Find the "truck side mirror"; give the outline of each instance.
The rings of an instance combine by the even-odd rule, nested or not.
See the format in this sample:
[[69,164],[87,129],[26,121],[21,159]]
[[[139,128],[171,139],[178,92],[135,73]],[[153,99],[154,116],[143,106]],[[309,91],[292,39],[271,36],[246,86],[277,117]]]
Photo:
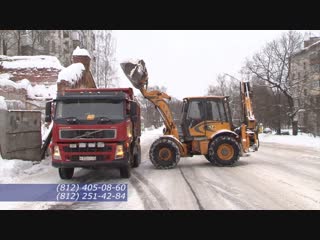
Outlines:
[[51,101],[46,103],[45,114],[45,122],[47,122],[47,123],[51,122],[52,118],[51,120],[51,109],[52,103]]
[[130,115],[132,116],[136,116],[137,114],[137,103],[135,102],[131,102],[130,105]]

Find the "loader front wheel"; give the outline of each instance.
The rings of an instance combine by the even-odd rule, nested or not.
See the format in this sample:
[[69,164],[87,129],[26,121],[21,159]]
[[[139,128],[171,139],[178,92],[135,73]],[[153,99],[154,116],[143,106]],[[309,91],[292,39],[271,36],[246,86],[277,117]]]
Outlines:
[[152,163],[156,168],[161,169],[168,169],[176,167],[180,159],[180,153],[179,149],[177,145],[173,140],[166,138],[161,138],[157,140],[152,144],[152,145],[149,152],[149,156]]
[[209,147],[208,160],[212,163],[219,166],[230,166],[237,162],[239,158],[240,154],[240,148],[237,142],[233,137],[229,136],[220,136],[213,140],[209,145]]

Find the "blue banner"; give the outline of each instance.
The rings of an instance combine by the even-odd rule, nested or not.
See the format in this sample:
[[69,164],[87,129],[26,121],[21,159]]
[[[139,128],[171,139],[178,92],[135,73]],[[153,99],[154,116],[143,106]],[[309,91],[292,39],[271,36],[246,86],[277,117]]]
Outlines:
[[128,188],[127,184],[111,184],[91,183],[83,184],[72,183],[68,184],[0,184],[0,201],[6,201],[15,202],[24,201],[22,202],[31,201],[59,201],[63,202],[84,201],[96,202],[115,201],[127,201],[128,193]]

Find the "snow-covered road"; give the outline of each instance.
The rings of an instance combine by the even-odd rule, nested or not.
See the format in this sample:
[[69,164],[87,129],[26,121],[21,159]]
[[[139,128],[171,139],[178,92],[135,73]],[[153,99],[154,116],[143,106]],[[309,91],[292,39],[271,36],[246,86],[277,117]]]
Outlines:
[[203,209],[320,209],[320,149],[313,147],[309,148],[263,141],[258,152],[253,152],[246,156],[242,157],[238,163],[232,167],[214,167],[204,157],[182,158],[176,169],[160,170],[155,169],[149,160],[148,153],[149,147],[155,138],[161,135],[161,129],[151,131],[142,137],[142,163],[138,168],[133,170],[132,177],[128,180],[119,178],[119,170],[101,170],[95,171],[78,169],[72,181],[63,181],[58,178],[57,169],[50,167],[49,159],[42,163],[38,173],[25,175],[15,180],[14,183],[57,183],[68,182],[87,183],[91,182],[100,183],[128,183],[129,194],[127,202],[99,202],[47,203],[43,202],[31,203],[0,203],[0,209],[95,209],[102,210],[135,209],[140,210],[145,209],[150,210],[167,209],[171,210],[190,209],[194,210]]

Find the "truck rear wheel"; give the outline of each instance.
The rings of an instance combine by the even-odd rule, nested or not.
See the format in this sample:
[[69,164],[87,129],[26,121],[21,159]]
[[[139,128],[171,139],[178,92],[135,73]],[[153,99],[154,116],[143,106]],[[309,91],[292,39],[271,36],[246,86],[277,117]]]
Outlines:
[[74,172],[74,168],[59,168],[59,175],[61,179],[71,179],[73,176]]
[[132,167],[135,168],[139,166],[141,162],[141,148],[140,144],[137,144],[136,147],[135,152],[134,150],[133,156]]
[[152,144],[152,145],[149,152],[149,156],[152,163],[156,168],[161,169],[168,169],[176,167],[176,166],[180,160],[180,153],[179,149],[177,145],[173,140],[166,138],[161,138],[157,140]]
[[229,136],[220,136],[215,139],[209,144],[209,148],[208,159],[211,163],[221,166],[230,166],[237,162],[239,158],[240,154],[240,150],[239,146],[237,142],[233,137]]

